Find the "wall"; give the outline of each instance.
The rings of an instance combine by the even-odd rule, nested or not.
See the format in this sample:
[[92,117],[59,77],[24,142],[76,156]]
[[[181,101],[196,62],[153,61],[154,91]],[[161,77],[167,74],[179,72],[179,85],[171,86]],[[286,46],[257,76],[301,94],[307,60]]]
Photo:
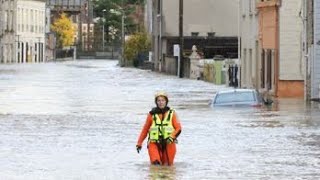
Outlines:
[[255,1],[251,0],[240,0],[240,18],[241,40],[241,87],[254,88],[258,89],[260,84],[260,65],[259,67],[260,59],[260,55],[258,49],[259,48],[258,43],[258,16]]
[[279,46],[279,80],[303,80],[305,72],[305,66],[301,56],[302,46],[302,34],[303,26],[301,10],[302,10],[302,4],[301,0],[292,0],[288,1],[282,1],[281,5],[279,9]]
[[166,74],[177,75],[177,61],[175,57],[165,57],[164,66],[164,72],[168,73]]
[[259,13],[259,42],[260,48],[259,50],[261,54],[261,81],[260,79],[261,85],[259,90],[263,92],[267,92],[271,95],[277,96],[278,88],[278,76],[279,60],[278,56],[279,46],[279,25],[278,21],[279,17],[278,12],[279,4],[280,6],[279,0],[271,0],[267,1],[258,1],[257,6]]
[[320,2],[317,0],[315,1],[314,2],[314,46],[314,56],[313,61],[311,64],[311,98],[318,98],[320,79]]
[[[45,6],[45,1],[27,1],[19,0],[17,3],[16,19],[16,23],[17,35],[19,38],[17,43],[21,44],[19,49],[17,46],[16,59],[17,62],[40,62],[45,61],[46,57],[45,56],[45,33],[46,29],[45,18],[46,11]],[[28,53],[27,51],[28,48]]]
[[16,28],[15,30],[15,25],[13,22],[15,17],[15,13],[16,1],[1,1],[0,4],[1,8],[0,15],[0,24],[1,22],[0,31],[0,63],[10,63],[14,62],[15,58],[14,57],[15,53],[14,48],[15,35],[14,35]]
[[[207,36],[207,32],[215,32],[217,36],[237,36],[238,32],[237,27],[237,20],[238,16],[237,12],[238,8],[238,2],[235,0],[188,0],[184,2],[184,36],[190,36],[192,32],[199,32],[199,36]],[[179,11],[179,0],[163,0],[163,8],[165,32],[165,36],[179,36],[179,17],[178,19]],[[223,18],[220,17],[223,16]]]
[[277,40],[278,34],[278,26],[277,21],[278,19],[276,9],[275,7],[267,7],[269,6],[261,8],[259,16],[260,16],[259,23],[259,37],[261,40],[261,48],[266,49],[274,49],[277,47],[278,39]]
[[304,96],[304,83],[303,81],[295,80],[290,80],[282,81],[284,80],[279,80],[278,87],[278,95],[279,97],[292,98],[303,98]]

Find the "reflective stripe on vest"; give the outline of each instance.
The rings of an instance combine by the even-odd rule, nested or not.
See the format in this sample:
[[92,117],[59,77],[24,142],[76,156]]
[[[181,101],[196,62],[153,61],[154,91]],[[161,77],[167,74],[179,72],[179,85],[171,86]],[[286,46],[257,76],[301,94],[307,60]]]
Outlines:
[[153,121],[151,126],[149,130],[149,141],[152,142],[159,142],[160,138],[165,139],[169,137],[174,131],[175,130],[172,123],[172,119],[174,111],[173,109],[170,109],[162,122],[160,118],[157,113],[153,115]]

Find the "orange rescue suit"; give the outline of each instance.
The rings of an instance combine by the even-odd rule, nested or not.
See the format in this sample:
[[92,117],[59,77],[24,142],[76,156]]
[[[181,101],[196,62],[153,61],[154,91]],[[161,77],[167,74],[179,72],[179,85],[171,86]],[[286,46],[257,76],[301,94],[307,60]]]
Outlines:
[[[164,148],[161,144],[156,142],[148,142],[148,151],[151,163],[158,162],[163,165],[173,165],[174,160],[176,152],[176,144],[174,143],[167,143]],[[143,140],[147,137],[148,133],[153,121],[153,116],[150,112],[147,117],[146,121],[141,132],[138,140],[137,145],[142,146]],[[173,111],[172,118],[172,124],[175,130],[171,135],[171,136],[175,140],[181,131],[181,125],[175,111]],[[168,110],[165,114],[160,113],[158,115],[161,120],[164,120],[164,116],[165,118],[169,112]]]

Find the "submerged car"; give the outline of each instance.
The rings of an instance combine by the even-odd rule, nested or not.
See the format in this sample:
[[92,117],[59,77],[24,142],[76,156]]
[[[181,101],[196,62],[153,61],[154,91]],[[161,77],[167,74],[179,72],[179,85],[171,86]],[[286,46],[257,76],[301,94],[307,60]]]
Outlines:
[[233,89],[231,90],[224,90],[217,92],[216,96],[213,99],[211,103],[212,106],[246,106],[259,107],[265,104],[266,104],[259,92],[254,89]]

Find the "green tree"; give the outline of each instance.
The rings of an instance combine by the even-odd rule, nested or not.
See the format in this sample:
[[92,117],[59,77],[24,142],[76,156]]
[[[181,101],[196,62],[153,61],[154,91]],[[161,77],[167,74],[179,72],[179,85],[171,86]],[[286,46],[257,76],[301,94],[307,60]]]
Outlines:
[[149,37],[147,33],[144,31],[140,32],[137,32],[129,37],[125,44],[125,50],[124,55],[126,60],[131,61],[132,61],[137,57],[139,53],[144,53],[150,50],[151,46],[151,42]]
[[51,26],[51,30],[56,33],[58,41],[58,47],[64,47],[68,46],[73,45],[74,41],[75,29],[71,20],[67,17],[65,13],[61,13],[59,18],[55,20],[53,24]]
[[[135,11],[133,5],[139,4],[143,6],[144,0],[95,0],[93,4],[94,4],[94,8],[95,16],[105,20],[106,21],[100,20],[100,24],[104,26],[106,38],[106,42],[110,42],[112,39],[114,35],[117,42],[121,39],[122,15],[124,13],[125,17],[124,22],[125,20],[125,30],[126,34],[130,34],[127,32],[135,32],[136,26],[135,24],[134,26],[133,20],[130,15]],[[114,33],[110,32],[111,30],[115,30]]]

